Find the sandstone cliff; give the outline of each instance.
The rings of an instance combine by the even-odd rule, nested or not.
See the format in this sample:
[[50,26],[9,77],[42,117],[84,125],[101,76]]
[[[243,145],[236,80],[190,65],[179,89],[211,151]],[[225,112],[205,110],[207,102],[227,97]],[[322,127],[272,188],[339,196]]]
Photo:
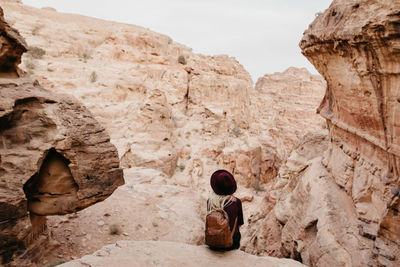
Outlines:
[[74,212],[107,198],[123,181],[122,171],[119,167],[119,161],[116,148],[109,142],[109,137],[87,109],[70,96],[52,93],[42,88],[38,82],[26,77],[18,78],[21,73],[16,65],[20,62],[22,53],[26,51],[26,44],[20,35],[4,21],[3,12],[0,7],[1,52],[0,71],[0,135],[1,139],[0,148],[0,254],[4,265],[14,260],[11,265],[26,265],[39,259],[43,251],[50,248],[47,244],[49,237],[46,228],[46,215],[56,215]]
[[[153,168],[163,171],[177,184],[198,186],[208,183],[207,179],[216,168],[226,168],[233,171],[241,184],[248,187],[257,181],[270,182],[276,175],[281,162],[288,154],[296,138],[322,127],[321,120],[316,119],[315,110],[326,85],[321,79],[302,70],[291,69],[283,74],[268,75],[262,78],[254,90],[249,73],[235,59],[224,55],[209,56],[193,53],[190,48],[175,42],[168,37],[141,27],[100,20],[77,15],[63,14],[50,9],[37,9],[15,3],[0,1],[7,12],[8,19],[23,34],[30,46],[30,51],[24,56],[21,68],[35,77],[47,88],[53,91],[72,94],[84,103],[110,134],[112,143],[118,148],[122,168],[139,167]],[[291,95],[291,104],[285,104],[281,99]],[[289,115],[283,120],[279,119],[283,113]],[[275,86],[280,88],[278,93],[271,90]],[[314,126],[306,125],[303,121],[312,122]],[[273,109],[264,103],[274,104]],[[288,118],[292,114],[297,114],[295,118]],[[303,100],[308,104],[301,104]]]
[[267,74],[260,78],[255,85],[255,89],[258,93],[253,95],[253,97],[258,105],[256,109],[257,113],[264,125],[258,126],[267,128],[275,143],[278,154],[281,159],[286,159],[292,149],[294,144],[308,132],[317,132],[326,127],[325,121],[317,114],[316,109],[318,105],[323,97],[326,85],[324,79],[318,75],[313,75],[304,68],[302,69],[292,67],[281,73]]
[[[83,102],[106,128],[111,136],[111,140],[117,147],[124,167],[140,166],[160,169],[171,177],[178,169],[177,161],[182,150],[189,143],[196,143],[190,135],[195,130],[200,134],[212,134],[224,136],[234,128],[246,129],[251,121],[249,109],[249,91],[253,90],[250,76],[236,60],[225,55],[207,56],[193,53],[189,48],[172,41],[169,37],[138,26],[122,24],[75,15],[63,14],[47,9],[37,9],[18,4],[5,2],[1,5],[8,11],[8,18],[27,40],[31,49],[23,59],[22,68],[36,77],[45,87],[57,92],[67,92],[74,95]],[[202,153],[203,149],[191,148],[192,159],[197,157],[193,154]],[[210,123],[202,123],[207,117]],[[191,161],[182,164],[191,165]]]
[[322,116],[326,119],[330,129],[331,142],[324,163],[338,186],[352,199],[360,236],[364,237],[362,244],[354,244],[356,249],[363,245],[371,249],[363,260],[381,265],[394,266],[400,264],[400,219],[398,215],[400,204],[399,197],[400,145],[398,121],[400,117],[399,102],[399,90],[396,84],[400,83],[399,37],[400,3],[396,1],[361,1],[352,5],[345,1],[333,1],[329,9],[315,20],[305,34],[301,44],[303,52],[325,78],[328,84],[328,89],[319,109]]
[[[319,109],[320,114],[326,119],[329,131],[329,140],[327,152],[318,154],[302,168],[290,167],[294,172],[289,177],[289,181],[277,195],[277,201],[271,212],[258,220],[265,229],[273,229],[277,235],[273,236],[277,242],[275,248],[254,238],[265,237],[267,233],[254,234],[253,241],[255,245],[263,243],[265,252],[279,254],[302,260],[305,264],[315,266],[398,266],[400,262],[400,255],[399,182],[399,106],[399,43],[400,3],[395,1],[378,1],[366,0],[353,3],[342,0],[335,0],[324,13],[319,15],[305,33],[300,45],[304,54],[315,66],[327,81],[327,91]],[[277,183],[283,183],[280,177]]]
[[313,75],[305,69],[300,69],[292,67],[281,73],[267,74],[260,78],[255,85],[256,92],[250,97],[253,104],[255,116],[257,121],[252,128],[265,133],[259,138],[262,143],[270,147],[269,151],[274,153],[274,161],[271,160],[263,162],[270,163],[268,168],[263,168],[263,176],[261,180],[265,182],[270,182],[275,178],[279,169],[281,162],[287,158],[292,150],[294,145],[308,133],[316,133],[327,127],[325,121],[317,114],[316,110],[323,96],[326,84],[322,77],[318,75]]
[[[6,12],[7,20],[21,32],[29,44],[29,52],[24,55],[21,68],[39,81],[45,88],[57,93],[70,93],[85,104],[97,120],[104,125],[119,153],[121,163],[132,182],[119,190],[109,199],[74,216],[49,218],[50,226],[63,249],[54,252],[54,257],[80,256],[84,253],[91,253],[111,241],[135,237],[139,240],[153,239],[201,244],[204,215],[204,206],[208,191],[210,174],[218,168],[225,168],[233,171],[239,183],[238,195],[252,201],[245,203],[246,217],[261,208],[257,205],[263,202],[262,197],[267,186],[259,183],[272,183],[278,174],[278,169],[300,137],[310,131],[318,131],[326,126],[314,112],[325,89],[325,83],[319,76],[313,75],[304,70],[292,68],[284,72],[261,77],[254,90],[250,76],[235,59],[224,55],[206,56],[194,53],[188,48],[173,41],[168,37],[137,26],[111,22],[75,15],[59,13],[49,8],[37,9],[8,1],[0,1]],[[106,229],[118,220],[127,235],[109,236]],[[289,170],[281,175],[285,179],[281,186],[273,187],[279,193],[292,172]],[[270,194],[271,201],[276,200],[277,194]],[[241,229],[246,236],[247,222]],[[262,250],[255,249],[255,254]]]

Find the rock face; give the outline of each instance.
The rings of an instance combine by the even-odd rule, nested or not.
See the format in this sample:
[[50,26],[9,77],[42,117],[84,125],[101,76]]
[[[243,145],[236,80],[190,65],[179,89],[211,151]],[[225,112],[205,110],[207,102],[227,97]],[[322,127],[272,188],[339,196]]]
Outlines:
[[106,266],[115,265],[124,267],[131,266],[224,266],[241,264],[245,262],[247,266],[269,266],[273,267],[288,266],[305,266],[295,261],[287,259],[278,259],[270,257],[258,257],[244,253],[240,250],[236,250],[227,252],[216,252],[209,249],[205,246],[194,246],[182,243],[159,241],[120,241],[115,244],[107,246],[91,255],[60,265],[65,267],[70,266]]
[[317,114],[316,110],[324,94],[326,84],[322,77],[318,75],[313,75],[304,68],[301,69],[292,67],[281,73],[267,74],[259,78],[255,86],[257,93],[253,95],[253,100],[257,106],[256,111],[262,111],[257,113],[256,117],[259,117],[264,125],[260,125],[256,128],[267,128],[270,136],[275,141],[270,144],[275,144],[275,148],[277,152],[277,156],[282,160],[286,159],[289,155],[295,143],[302,139],[305,134],[312,132],[318,132],[327,127],[324,119]]
[[[278,173],[279,167],[288,155],[297,139],[310,131],[318,131],[325,127],[323,121],[316,116],[315,111],[325,89],[325,83],[320,77],[310,74],[304,70],[292,68],[283,73],[276,73],[262,77],[254,90],[249,73],[235,59],[224,55],[208,56],[193,53],[189,48],[172,41],[169,37],[140,27],[68,14],[63,14],[50,9],[39,9],[0,0],[1,6],[7,10],[7,18],[25,37],[31,49],[23,57],[21,68],[37,79],[46,88],[57,93],[70,93],[84,103],[96,119],[104,125],[119,153],[122,167],[129,171],[136,170],[157,187],[157,183],[167,186],[184,186],[185,190],[194,192],[195,203],[191,205],[182,197],[185,206],[196,207],[190,229],[180,228],[180,235],[165,234],[167,230],[179,228],[179,224],[170,227],[164,222],[147,228],[160,230],[153,235],[146,233],[145,237],[196,244],[201,243],[197,229],[201,229],[204,216],[199,210],[205,211],[199,203],[204,204],[210,190],[209,177],[216,169],[223,168],[232,171],[239,184],[238,197],[243,196],[252,202],[245,202],[246,216],[259,209],[257,203],[262,201],[262,188],[267,189],[266,183],[272,183]],[[64,158],[55,158],[56,172],[61,171],[64,191],[73,196],[76,190],[67,169],[58,167]],[[145,207],[144,211],[136,216],[149,218],[158,213],[158,209]],[[145,184],[142,189],[149,194],[146,199],[158,198],[159,192]],[[128,192],[145,206],[146,202],[134,187]],[[87,222],[91,221],[89,210],[85,210],[74,223],[78,225],[83,216]],[[141,173],[145,168],[164,173],[159,175]],[[164,199],[162,203],[169,207],[172,201],[182,195],[177,193],[176,198]],[[146,232],[140,228],[129,231],[129,236]],[[288,174],[282,174],[282,187],[276,186],[276,192],[280,192]],[[269,195],[270,202],[278,199],[278,193]],[[87,247],[83,241],[81,246],[73,246],[76,250]],[[130,216],[119,216],[128,222]],[[290,103],[286,104],[283,98],[290,98]],[[245,235],[247,223],[241,229]],[[107,207],[120,206],[107,203]],[[57,228],[57,235],[64,233]],[[58,227],[58,220],[54,220],[54,225]],[[142,221],[152,224],[150,219]],[[48,170],[47,164],[42,170]]]
[[322,77],[318,75],[313,75],[305,69],[291,67],[282,73],[267,74],[259,78],[255,86],[256,92],[250,97],[255,111],[254,117],[258,119],[251,128],[263,133],[259,139],[263,146],[269,148],[262,151],[261,162],[261,173],[260,181],[266,183],[271,182],[276,178],[279,169],[282,163],[289,155],[292,150],[294,145],[308,133],[314,133],[326,128],[326,124],[322,118],[315,112],[324,94],[326,84]]
[[[292,244],[287,239],[293,236],[301,236],[296,241],[303,250],[305,242],[300,238],[307,237],[307,242],[315,237],[315,232],[311,235],[306,234],[304,225],[311,226],[308,230],[315,226],[315,214],[319,209],[314,207],[322,203],[315,200],[320,198],[321,190],[330,186],[329,180],[319,178],[326,176],[326,171],[320,165],[312,163],[321,160],[321,156],[328,146],[328,138],[326,130],[319,133],[306,135],[303,140],[298,142],[290,155],[280,168],[279,173],[271,189],[267,194],[262,205],[259,209],[259,212],[252,215],[249,219],[249,231],[244,241],[245,245],[243,249],[247,252],[260,255],[269,255],[279,257],[291,257],[301,261],[302,259],[299,252],[289,253],[286,247]],[[303,232],[294,234],[294,230]],[[325,238],[325,236],[321,236],[321,240]],[[321,235],[321,230],[317,233]]]
[[[177,164],[192,165],[193,161],[180,158],[181,152],[191,144],[190,155],[193,159],[201,157],[211,145],[204,145],[208,140],[198,140],[203,135],[215,135],[217,139],[235,139],[234,135],[227,136],[233,128],[245,130],[251,121],[249,92],[253,90],[251,77],[235,59],[224,55],[208,56],[193,53],[190,48],[173,41],[167,36],[153,32],[141,27],[94,19],[76,15],[64,14],[49,10],[37,9],[26,6],[4,2],[2,6],[8,11],[8,18],[27,40],[32,49],[24,56],[21,68],[33,75],[47,88],[53,91],[72,94],[84,103],[110,134],[112,143],[117,146],[123,168],[136,167],[146,167],[161,170],[171,177],[179,168]],[[45,48],[45,55],[38,56],[35,51]],[[217,168],[215,161],[213,169]]]
[[333,1],[329,9],[311,24],[300,44],[304,55],[311,61],[327,81],[328,89],[319,109],[321,115],[326,119],[329,126],[331,140],[327,156],[324,161],[336,184],[350,197],[354,204],[354,215],[357,219],[360,235],[364,240],[354,248],[373,247],[372,256],[370,249],[363,259],[378,265],[393,266],[400,264],[400,218],[398,214],[400,206],[399,195],[400,177],[400,126],[398,122],[400,118],[400,92],[397,85],[400,81],[400,37],[400,3],[396,1],[361,1],[350,5],[345,1]]
[[14,259],[14,265],[27,264],[40,258],[40,250],[45,250],[48,237],[46,231],[46,215],[55,215],[75,212],[106,198],[120,185],[124,183],[116,148],[110,142],[104,128],[98,124],[87,109],[70,96],[51,93],[29,78],[13,78],[9,73],[18,73],[16,65],[20,60],[22,52],[26,50],[25,43],[18,33],[7,25],[1,15],[0,20],[3,42],[1,66],[3,76],[0,80],[0,186],[0,251],[3,265]]
[[[251,187],[254,181],[269,182],[275,177],[282,161],[288,154],[296,138],[310,131],[322,128],[321,119],[316,119],[315,111],[326,87],[321,78],[310,74],[304,70],[290,69],[283,74],[278,73],[261,78],[255,91],[250,76],[240,63],[233,58],[225,55],[209,56],[193,53],[190,48],[175,42],[167,36],[153,32],[141,27],[56,12],[48,9],[37,9],[18,4],[0,1],[7,12],[8,18],[26,39],[32,49],[24,55],[21,68],[30,73],[46,88],[53,91],[72,94],[84,103],[100,123],[105,126],[111,137],[111,142],[118,148],[122,168],[137,167],[153,168],[162,171],[178,183],[184,185],[192,184],[208,186],[208,179],[213,171],[219,168],[227,168],[234,173],[241,185]],[[291,96],[291,105],[283,104],[282,97]],[[278,112],[274,113],[275,109],[288,115],[280,122]],[[313,126],[304,127],[303,121],[312,122]],[[38,48],[44,49],[44,55],[37,55]],[[301,105],[302,99],[312,106]],[[295,127],[288,127],[286,123],[295,123]],[[198,169],[194,172],[202,175],[193,175],[193,167]],[[266,102],[274,106],[273,110],[269,108]],[[278,128],[271,125],[279,122]],[[293,114],[299,118],[289,118]],[[274,87],[279,88],[276,93]]]
[[[267,236],[266,229],[273,229],[277,235],[269,233],[273,238],[275,247],[264,241],[264,252],[295,258],[310,266],[399,266],[400,262],[399,172],[400,168],[399,129],[398,121],[400,117],[398,85],[400,81],[399,39],[400,29],[400,3],[395,1],[378,1],[366,0],[351,4],[343,0],[335,0],[324,13],[320,14],[305,33],[300,45],[304,54],[315,66],[327,81],[327,91],[319,109],[320,114],[326,119],[329,131],[328,149],[325,153],[321,152],[303,168],[298,164],[289,166],[289,170],[294,170],[281,191],[271,195],[270,200],[276,203],[267,215],[263,215],[267,219],[260,219],[261,230],[253,236],[253,244],[263,244],[259,239]],[[280,189],[281,176],[274,187]]]
[[1,68],[2,77],[6,77],[9,76],[14,77],[18,74],[18,70],[17,65],[21,63],[21,57],[23,53],[27,51],[27,46],[25,40],[21,37],[17,31],[4,22],[4,16],[3,11],[4,10],[0,9],[0,16],[2,22],[0,26],[0,30],[3,34],[0,39],[1,48],[0,53]]

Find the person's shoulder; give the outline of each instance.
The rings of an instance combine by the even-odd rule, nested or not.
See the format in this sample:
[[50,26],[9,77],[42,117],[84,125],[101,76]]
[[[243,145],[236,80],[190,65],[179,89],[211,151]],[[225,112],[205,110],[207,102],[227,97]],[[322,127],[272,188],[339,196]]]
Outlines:
[[240,198],[238,198],[234,196],[233,197],[232,203],[233,202],[239,204],[241,204],[241,202]]

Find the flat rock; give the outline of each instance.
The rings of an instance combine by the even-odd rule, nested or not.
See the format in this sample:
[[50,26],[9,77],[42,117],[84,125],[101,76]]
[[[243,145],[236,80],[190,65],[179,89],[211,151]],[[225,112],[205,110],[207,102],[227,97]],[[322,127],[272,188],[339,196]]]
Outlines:
[[213,251],[204,246],[195,246],[182,243],[159,241],[120,241],[115,244],[104,247],[100,250],[91,255],[59,265],[64,267],[95,266],[101,267],[110,266],[198,266],[235,266],[244,264],[247,266],[268,266],[272,267],[293,266],[305,266],[300,263],[289,259],[280,259],[269,257],[259,257],[245,253],[239,250],[224,252],[219,252]]

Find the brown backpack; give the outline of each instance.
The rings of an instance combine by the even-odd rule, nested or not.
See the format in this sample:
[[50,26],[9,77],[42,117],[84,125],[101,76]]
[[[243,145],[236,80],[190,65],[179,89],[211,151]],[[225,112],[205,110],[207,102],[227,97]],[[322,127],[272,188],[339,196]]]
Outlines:
[[233,242],[233,234],[235,233],[237,218],[235,220],[234,226],[231,233],[230,231],[229,220],[228,214],[222,209],[217,209],[219,210],[214,210],[209,213],[206,217],[205,238],[205,243],[209,246],[215,248],[228,248],[232,246]]

